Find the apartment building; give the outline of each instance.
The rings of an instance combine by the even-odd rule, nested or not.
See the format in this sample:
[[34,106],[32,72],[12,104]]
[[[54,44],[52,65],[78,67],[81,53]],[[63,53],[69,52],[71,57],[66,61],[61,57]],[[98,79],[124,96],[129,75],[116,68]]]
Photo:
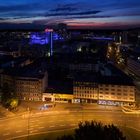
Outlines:
[[98,87],[97,83],[93,82],[88,81],[90,82],[75,80],[77,81],[74,81],[73,88],[73,93],[74,99],[77,99],[74,101],[79,102],[92,103],[97,102],[98,98]]
[[123,77],[101,76],[92,76],[88,78],[75,79],[74,83],[73,84],[73,91],[74,99],[76,99],[80,101],[78,102],[85,103],[89,103],[98,102],[99,104],[112,105],[131,105],[135,104],[135,87],[132,81],[127,77]]
[[15,82],[15,88],[16,86],[15,90],[17,95],[18,95],[19,99],[24,100],[28,100],[41,101],[42,99],[42,94],[45,90],[47,85],[47,79],[46,81],[47,75],[43,75],[39,77],[16,77]]
[[118,85],[114,84],[116,85],[110,84],[99,84],[99,93],[98,97],[99,95],[98,100],[99,104],[103,104],[118,105],[133,105],[135,102],[135,86],[131,85]]
[[23,67],[17,68],[11,68],[4,71],[1,75],[2,82],[3,84],[6,83],[10,86],[14,87],[14,91],[19,98],[19,99],[24,100],[28,100],[41,101],[42,99],[42,95],[45,91],[48,86],[48,74],[46,70],[44,70],[40,67],[37,67],[33,65],[35,64],[31,64],[31,65]]

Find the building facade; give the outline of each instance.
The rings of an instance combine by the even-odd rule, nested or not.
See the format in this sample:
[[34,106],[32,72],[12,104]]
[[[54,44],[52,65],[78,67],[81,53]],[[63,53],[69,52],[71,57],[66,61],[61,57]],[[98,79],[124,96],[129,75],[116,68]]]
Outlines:
[[118,105],[130,105],[135,103],[135,86],[133,85],[124,85],[108,84],[99,84],[98,96],[98,100],[99,104],[103,104]]
[[44,93],[43,92],[42,101],[50,102],[59,103],[73,103],[73,98],[74,100],[73,94],[59,93]]
[[74,81],[73,87],[73,91],[74,99],[76,99],[76,103],[78,100],[79,102],[92,103],[97,102],[98,98],[98,85],[96,83],[88,82],[84,82],[76,81],[75,83]]
[[24,100],[33,100],[37,101],[41,100],[43,87],[42,82],[42,80],[40,79],[34,78],[30,78],[20,77],[16,79],[15,84],[16,88],[16,92],[19,98],[19,99]]
[[99,82],[92,82],[88,81],[88,82],[75,81],[73,85],[73,95],[75,100],[76,98],[79,102],[84,103],[91,103],[98,102],[99,104],[112,105],[134,105],[135,103],[135,86],[132,84],[119,84],[112,82],[112,85],[110,82],[108,83],[102,81],[101,83]]
[[71,87],[67,89],[63,89],[66,87],[64,85],[60,85],[64,88],[56,87],[50,88],[50,87],[46,89],[47,90],[43,93],[42,100],[42,101],[51,102],[57,103],[55,102],[64,103],[71,103],[73,102],[73,98],[72,87],[70,86]]
[[46,71],[43,75],[41,74],[42,75],[37,75],[33,77],[27,76],[13,76],[5,74],[2,74],[2,83],[6,83],[10,86],[14,87],[14,91],[17,96],[18,96],[20,100],[27,100],[38,101],[42,101],[42,95],[43,93],[46,89],[48,85],[48,75]]

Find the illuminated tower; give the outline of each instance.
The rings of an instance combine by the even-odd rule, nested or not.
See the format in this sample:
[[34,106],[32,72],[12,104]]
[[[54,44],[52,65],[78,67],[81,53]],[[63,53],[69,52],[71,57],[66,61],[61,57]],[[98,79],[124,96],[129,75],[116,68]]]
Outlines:
[[53,29],[47,29],[49,28],[45,29],[45,32],[49,33],[48,32],[50,33],[50,56],[54,55],[53,54]]

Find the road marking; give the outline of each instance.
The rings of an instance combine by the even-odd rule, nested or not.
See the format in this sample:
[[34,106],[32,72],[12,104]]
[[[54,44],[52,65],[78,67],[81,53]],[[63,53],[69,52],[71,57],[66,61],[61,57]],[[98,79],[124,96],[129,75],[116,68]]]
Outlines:
[[35,124],[37,125],[32,125],[29,127],[38,127],[40,125]]
[[44,127],[37,127],[41,129],[46,128]]
[[30,131],[30,133],[34,133],[38,131],[39,130],[34,130]]
[[10,133],[4,133],[3,136],[11,135],[10,134]]
[[140,130],[134,127],[124,126],[132,129],[133,129],[140,132]]
[[18,131],[14,131],[17,133],[24,132],[21,130],[16,130]]
[[61,126],[65,126],[65,124],[61,124],[63,125],[59,125]]
[[32,130],[37,128],[31,127],[30,126],[29,130]]
[[38,123],[35,121],[30,121],[30,123]]
[[39,120],[37,119],[36,120],[32,120],[29,122],[39,122]]
[[51,127],[55,127],[53,124],[52,126],[48,126]]
[[69,125],[73,126],[78,125],[74,123]]
[[35,128],[29,128],[29,130],[33,130]]

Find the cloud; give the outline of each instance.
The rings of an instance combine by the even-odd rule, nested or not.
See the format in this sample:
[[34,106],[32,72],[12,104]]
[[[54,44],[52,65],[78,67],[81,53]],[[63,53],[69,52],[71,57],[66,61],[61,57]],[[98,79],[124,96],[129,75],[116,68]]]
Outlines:
[[50,10],[52,11],[56,11],[54,12],[58,11],[56,12],[61,11],[72,11],[77,9],[78,8],[70,7],[60,7],[58,8]]
[[[104,0],[94,0],[89,1],[85,0],[58,0],[60,1],[54,0],[24,0],[7,2],[11,0],[4,1],[0,0],[1,1],[0,8],[0,23],[8,22],[11,23],[25,23],[42,24],[42,25],[59,23],[63,22],[68,24],[72,21],[78,21],[77,25],[86,25],[87,20],[88,21],[101,22],[99,23],[106,22],[110,22],[114,21],[114,23],[120,21],[120,23],[123,21],[132,22],[132,25],[133,24],[139,21],[140,17],[140,11],[139,7],[140,5],[140,1],[138,0],[133,1],[131,0],[125,0],[121,1],[115,0],[108,1]],[[103,27],[106,24],[102,24]],[[88,25],[92,25],[92,22],[91,24]]]
[[40,24],[45,25],[50,24],[48,25],[52,24],[53,25],[54,24],[61,23],[65,22],[65,19],[55,18],[51,18],[49,19],[45,19],[35,20],[31,23],[36,24]]
[[64,5],[58,4],[56,8],[49,11],[55,12],[68,11],[74,11],[78,9],[77,6],[78,8],[79,3],[73,3],[69,4],[62,4]]
[[7,20],[9,18],[0,18],[1,22],[3,20]]
[[4,12],[2,13],[7,12],[5,13],[9,12],[18,11],[28,10],[30,7],[30,11],[32,9],[34,4],[19,4],[17,5],[12,5],[2,6],[1,4],[0,8],[0,12]]
[[76,29],[80,28],[81,29],[88,29],[86,28],[93,29],[121,29],[121,28],[123,29],[134,28],[138,27],[139,29],[140,25],[139,23],[134,23],[120,22],[102,22],[104,23],[96,22],[88,22],[84,23],[78,22],[69,22],[68,26],[71,28],[75,28]]
[[96,18],[109,18],[114,17],[116,16],[112,16],[106,15],[107,16],[99,15],[85,15],[83,16],[74,16],[64,18],[66,19],[83,19]]
[[57,13],[59,12],[52,13],[48,13],[44,16],[49,16],[47,17],[54,16],[66,16],[79,15],[88,15],[100,13],[102,11],[97,11],[93,10],[95,11],[90,11],[76,12],[63,12]]

